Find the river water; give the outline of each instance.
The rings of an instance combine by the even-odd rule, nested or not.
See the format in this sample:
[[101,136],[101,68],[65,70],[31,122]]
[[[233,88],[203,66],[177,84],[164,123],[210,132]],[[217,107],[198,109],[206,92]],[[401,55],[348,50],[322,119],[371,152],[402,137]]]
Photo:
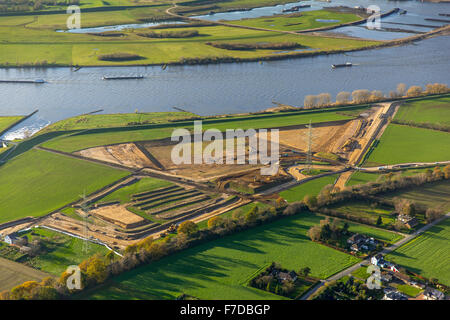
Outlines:
[[[33,131],[51,122],[104,108],[104,113],[132,112],[174,111],[173,107],[178,107],[203,115],[208,115],[262,110],[272,106],[272,101],[301,106],[306,95],[327,92],[335,96],[339,91],[351,91],[357,89],[382,90],[386,93],[394,89],[401,81],[409,85],[424,85],[431,82],[450,83],[450,36],[442,36],[403,46],[315,57],[258,63],[248,63],[190,66],[169,66],[164,70],[160,67],[111,67],[83,68],[76,72],[66,68],[22,69],[0,69],[0,79],[45,79],[49,83],[41,84],[0,84],[0,115],[27,114],[39,108],[38,113],[18,127],[6,134],[3,138],[10,139],[20,137],[26,127]],[[433,9],[425,14],[437,18],[437,12],[447,12],[433,3],[426,4],[413,1],[394,3],[383,1],[393,7],[404,7],[413,14],[409,7],[415,5]],[[143,74],[147,77],[140,80],[102,81],[102,75],[127,75]],[[348,62],[355,64],[353,68],[331,69],[331,64]],[[352,3],[364,5],[364,1],[347,1]]]

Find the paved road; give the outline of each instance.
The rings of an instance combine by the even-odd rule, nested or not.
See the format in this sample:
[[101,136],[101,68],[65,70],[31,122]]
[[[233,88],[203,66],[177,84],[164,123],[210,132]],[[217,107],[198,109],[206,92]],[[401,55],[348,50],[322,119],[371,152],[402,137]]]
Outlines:
[[[302,296],[300,300],[307,300],[320,288],[331,281],[335,281],[345,276],[349,275],[356,270],[362,266],[369,265],[369,257],[360,262],[340,272],[325,280],[321,280],[321,282],[314,287],[303,296]],[[450,217],[450,212],[444,216],[421,228],[413,233],[408,235],[394,244],[389,247],[385,248],[381,253],[385,255],[393,251],[404,244],[408,242],[429,229],[433,226]]]

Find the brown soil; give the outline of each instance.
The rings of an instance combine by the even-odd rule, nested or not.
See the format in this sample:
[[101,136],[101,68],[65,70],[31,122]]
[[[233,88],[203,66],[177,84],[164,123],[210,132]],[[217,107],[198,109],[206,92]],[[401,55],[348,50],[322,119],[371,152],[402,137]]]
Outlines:
[[136,227],[145,224],[146,220],[139,216],[127,210],[125,206],[121,205],[113,205],[107,206],[91,210],[90,214],[96,215],[105,220],[116,224],[123,228],[128,229]]

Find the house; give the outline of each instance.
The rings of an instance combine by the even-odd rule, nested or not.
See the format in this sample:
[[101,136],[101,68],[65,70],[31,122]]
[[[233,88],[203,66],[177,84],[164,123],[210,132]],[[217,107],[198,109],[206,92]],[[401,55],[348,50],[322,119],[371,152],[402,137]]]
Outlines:
[[392,276],[404,283],[406,284],[410,284],[410,278],[409,276],[398,272],[394,272],[393,274],[392,272]]
[[382,273],[380,278],[381,280],[382,281],[386,283],[390,283],[388,282],[392,281],[392,275],[388,273]]
[[427,288],[424,292],[423,294],[425,299],[428,300],[444,300],[445,298],[445,294],[440,291],[433,288]]
[[24,253],[29,254],[32,250],[30,247],[26,246],[21,246],[20,249],[20,251]]
[[399,272],[399,271],[395,265],[391,265],[390,268],[391,271],[395,272]]
[[5,235],[4,242],[5,242],[10,245],[16,244],[18,242],[18,238],[13,234],[11,234],[6,236]]
[[385,261],[382,255],[383,254],[377,254],[371,258],[371,263],[374,265],[382,267],[384,266],[386,262]]
[[358,234],[357,233],[351,236],[351,237],[347,239],[347,243],[350,244],[357,244],[366,239],[366,237],[364,235]]
[[408,228],[411,229],[418,225],[419,224],[418,220],[414,217],[407,215],[400,214],[397,219],[402,223]]
[[291,281],[293,282],[297,280],[297,274],[293,271],[289,271],[291,272],[279,272],[278,275],[278,279],[281,281]]
[[385,294],[383,298],[383,300],[408,300],[408,298],[403,294],[397,291],[392,291],[390,292]]

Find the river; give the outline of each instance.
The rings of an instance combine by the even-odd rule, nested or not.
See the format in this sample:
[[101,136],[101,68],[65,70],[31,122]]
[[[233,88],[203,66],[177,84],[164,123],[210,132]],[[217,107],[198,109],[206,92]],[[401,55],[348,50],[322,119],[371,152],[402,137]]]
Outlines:
[[[208,115],[262,110],[272,106],[272,101],[301,106],[306,95],[327,92],[334,96],[340,91],[351,91],[357,89],[381,90],[387,94],[401,82],[411,85],[424,85],[431,82],[450,83],[450,36],[441,36],[402,46],[332,55],[258,63],[247,63],[189,66],[169,66],[164,70],[160,67],[109,67],[83,68],[76,72],[66,68],[23,69],[19,68],[0,68],[0,79],[45,79],[49,83],[41,84],[0,84],[0,115],[27,114],[39,108],[38,113],[2,138],[11,139],[21,136],[25,128],[34,131],[47,124],[69,117],[101,109],[106,113],[170,111],[176,106],[201,115]],[[125,75],[142,74],[147,76],[142,80],[102,81],[102,75]],[[348,62],[355,64],[353,68],[331,69],[331,64]],[[408,2],[408,7],[413,4],[424,5],[418,2]],[[396,5],[404,8],[404,1]],[[436,4],[428,4],[427,9]]]

